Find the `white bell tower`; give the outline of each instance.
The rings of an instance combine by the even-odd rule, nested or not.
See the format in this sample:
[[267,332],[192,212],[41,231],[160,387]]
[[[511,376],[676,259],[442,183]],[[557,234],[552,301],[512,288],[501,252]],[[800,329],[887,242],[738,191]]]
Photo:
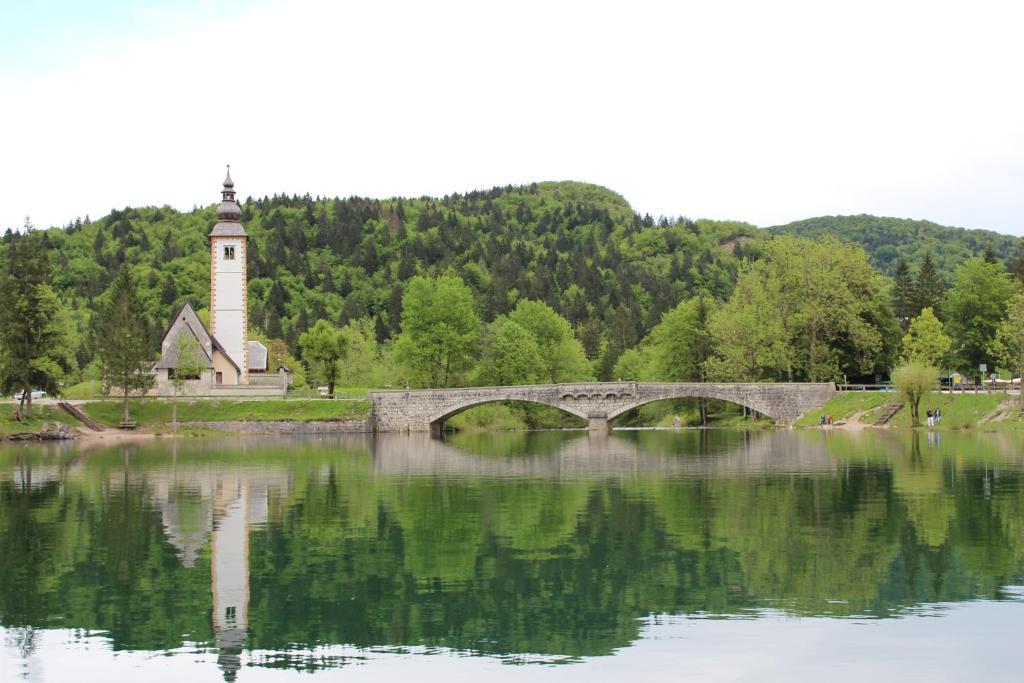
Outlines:
[[247,235],[241,223],[241,210],[235,199],[234,187],[229,166],[222,190],[223,199],[216,211],[218,220],[209,234],[211,247],[211,276],[210,331],[240,370],[239,384],[248,384],[247,293]]

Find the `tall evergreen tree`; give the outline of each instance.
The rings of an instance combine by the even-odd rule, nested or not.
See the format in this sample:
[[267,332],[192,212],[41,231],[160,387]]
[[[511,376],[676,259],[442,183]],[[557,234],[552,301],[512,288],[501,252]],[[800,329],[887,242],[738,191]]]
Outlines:
[[21,400],[17,413],[18,420],[32,417],[32,390],[42,390],[55,395],[60,392],[60,381],[74,365],[74,350],[67,311],[51,287],[51,274],[45,235],[34,231],[27,218],[24,234],[14,236],[6,249],[6,259],[0,271],[0,350],[0,391],[7,393],[12,391],[21,392]]
[[106,294],[106,300],[99,311],[97,346],[102,365],[103,377],[109,387],[120,391],[123,396],[123,424],[130,424],[129,397],[134,392],[142,393],[151,388],[154,379],[150,371],[154,353],[149,333],[149,326],[134,278],[129,268],[123,266]]
[[931,252],[926,252],[918,271],[914,286],[915,298],[911,317],[916,317],[925,308],[931,307],[937,316],[941,319],[941,302],[945,293],[945,286],[935,267]]
[[902,328],[906,330],[909,322],[915,314],[914,310],[916,301],[915,285],[905,259],[900,258],[897,264],[894,276],[893,297],[893,306],[894,312]]
[[1010,262],[1009,269],[1020,283],[1024,284],[1024,239],[1021,239],[1018,243],[1016,252],[1013,258]]

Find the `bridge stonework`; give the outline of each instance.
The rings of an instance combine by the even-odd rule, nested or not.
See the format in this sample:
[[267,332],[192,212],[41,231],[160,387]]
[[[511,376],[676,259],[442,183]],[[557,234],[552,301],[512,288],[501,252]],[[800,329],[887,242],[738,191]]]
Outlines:
[[612,419],[628,411],[654,401],[681,398],[703,398],[723,400],[742,405],[784,424],[793,422],[802,414],[824,404],[837,390],[832,383],[677,383],[604,382],[600,383],[566,383],[560,384],[370,392],[371,416],[376,432],[440,432],[446,420],[469,408],[491,402],[519,401],[552,406],[585,420],[591,430],[607,430]]

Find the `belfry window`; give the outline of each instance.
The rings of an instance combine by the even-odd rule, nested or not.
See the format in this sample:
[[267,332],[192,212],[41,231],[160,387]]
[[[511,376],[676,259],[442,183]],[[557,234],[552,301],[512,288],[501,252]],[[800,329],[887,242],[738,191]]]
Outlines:
[[224,260],[235,260],[235,246],[224,246]]

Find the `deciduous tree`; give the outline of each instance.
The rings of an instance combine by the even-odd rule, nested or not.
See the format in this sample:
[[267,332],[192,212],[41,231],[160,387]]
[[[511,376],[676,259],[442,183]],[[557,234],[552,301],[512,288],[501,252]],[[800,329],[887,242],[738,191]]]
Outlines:
[[593,373],[581,343],[575,338],[570,323],[546,304],[539,301],[523,300],[518,303],[516,307],[509,315],[509,319],[534,336],[539,348],[542,364],[540,378],[552,382],[580,381],[593,379]]
[[345,354],[345,338],[340,331],[325,320],[321,319],[311,328],[300,336],[299,345],[302,350],[303,357],[309,364],[314,377],[326,384],[329,398],[333,398],[341,361]]
[[943,314],[946,320],[946,327],[954,341],[954,352],[961,370],[966,373],[976,372],[980,363],[990,364],[989,348],[995,336],[996,330],[1006,315],[1008,305],[1018,288],[1001,264],[987,262],[984,258],[976,257],[968,260],[955,270],[954,282],[943,303]]
[[535,383],[543,379],[544,367],[543,354],[535,336],[521,325],[505,316],[499,316],[494,322],[487,326],[482,345],[483,349],[479,369],[478,384],[497,386]]
[[473,363],[481,332],[481,323],[475,308],[472,292],[458,276],[445,275],[437,278],[415,277],[408,282],[402,300],[402,332],[396,342],[395,351],[411,383],[419,386],[448,387],[458,382]]
[[1012,375],[1022,378],[1021,401],[1021,409],[1024,413],[1024,293],[1018,292],[1009,303],[1007,317],[999,324],[989,350],[993,357],[1004,367],[1011,370]]
[[934,367],[915,361],[911,361],[895,369],[892,373],[892,380],[897,391],[910,407],[912,423],[916,426],[919,422],[919,406],[921,398],[927,393],[935,389],[937,382],[938,373]]
[[175,339],[176,353],[176,367],[171,370],[171,381],[174,391],[172,402],[172,420],[173,430],[177,432],[177,396],[184,391],[186,381],[200,379],[202,374],[208,367],[205,353],[196,337],[185,326]]
[[935,316],[931,308],[927,307],[921,311],[920,315],[913,319],[909,325],[908,332],[903,338],[903,351],[904,359],[911,362],[917,362],[924,365],[938,367],[942,359],[949,350],[952,342],[950,338],[943,333],[943,324]]

